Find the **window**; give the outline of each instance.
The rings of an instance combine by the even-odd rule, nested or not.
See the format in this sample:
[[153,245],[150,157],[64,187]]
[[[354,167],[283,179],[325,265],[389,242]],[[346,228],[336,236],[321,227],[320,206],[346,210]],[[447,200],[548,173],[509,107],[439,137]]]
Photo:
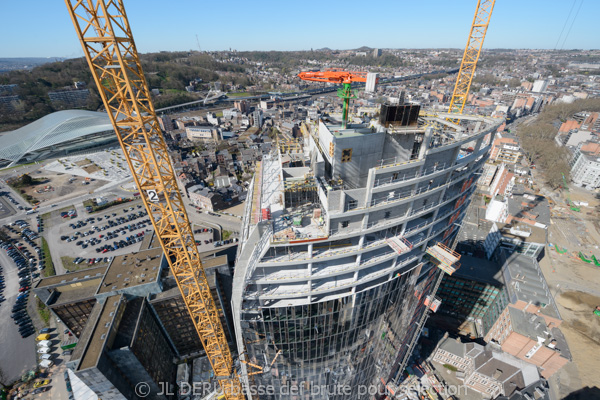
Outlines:
[[396,173],[393,173],[392,177],[392,181],[394,181],[398,179],[398,172],[394,172]]
[[348,210],[352,210],[357,208],[358,204],[358,201],[356,200],[350,200],[348,203]]
[[352,151],[351,147],[350,149],[343,149],[342,152],[341,161],[342,163],[349,162],[351,161]]
[[390,211],[386,211],[384,215],[385,220],[386,219],[389,219],[391,215],[391,212]]
[[341,225],[343,229],[344,228],[347,228],[349,225],[349,221],[342,221]]

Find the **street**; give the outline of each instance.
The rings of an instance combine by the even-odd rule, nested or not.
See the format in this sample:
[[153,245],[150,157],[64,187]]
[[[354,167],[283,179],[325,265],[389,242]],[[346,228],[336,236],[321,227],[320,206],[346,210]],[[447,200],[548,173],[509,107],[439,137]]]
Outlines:
[[[12,259],[8,257],[5,250],[0,249],[0,264],[3,268],[2,276],[4,276],[6,286],[4,290],[5,301],[0,304],[0,342],[0,382],[10,382],[21,377],[23,373],[36,368],[36,355],[34,351],[36,333],[26,338],[21,338],[18,328],[11,317],[12,309],[18,294],[19,283],[17,274],[18,270]],[[30,298],[30,302],[36,299]]]

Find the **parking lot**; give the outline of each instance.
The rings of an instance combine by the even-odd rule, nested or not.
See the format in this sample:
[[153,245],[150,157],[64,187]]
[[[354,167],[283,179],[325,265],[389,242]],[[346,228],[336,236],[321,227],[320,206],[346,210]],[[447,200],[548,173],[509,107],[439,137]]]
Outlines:
[[77,254],[79,259],[84,258],[83,254],[91,253],[92,255],[101,256],[133,245],[142,241],[144,235],[151,231],[151,222],[141,205],[124,208],[121,214],[113,213],[89,217],[72,222],[58,230],[61,234],[60,239],[63,243],[62,248],[66,249],[71,254]]
[[[11,317],[15,313],[12,311],[17,302],[17,297],[23,292],[19,292],[20,287],[17,264],[8,256],[6,249],[0,249],[0,263],[2,270],[0,274],[3,282],[0,286],[2,295],[4,299],[0,304],[0,336],[2,345],[0,347],[0,367],[4,379],[9,382],[20,377],[25,372],[36,367],[36,362],[35,353],[32,351],[34,339],[33,332],[28,336],[22,337],[19,327]],[[24,321],[28,319],[27,303],[25,300],[25,306],[19,309],[24,311],[19,313],[22,317]],[[25,321],[22,326],[28,325]]]
[[[33,351],[37,356],[38,363],[43,366],[38,374],[26,383],[19,384],[13,395],[23,400],[44,398],[62,400],[67,400],[72,398],[70,396],[71,388],[69,379],[66,373],[66,362],[70,357],[70,350],[62,350],[64,339],[69,337],[67,331],[63,332],[56,328],[45,328],[36,333],[37,337],[34,344],[31,344]],[[43,334],[49,337],[39,337]]]

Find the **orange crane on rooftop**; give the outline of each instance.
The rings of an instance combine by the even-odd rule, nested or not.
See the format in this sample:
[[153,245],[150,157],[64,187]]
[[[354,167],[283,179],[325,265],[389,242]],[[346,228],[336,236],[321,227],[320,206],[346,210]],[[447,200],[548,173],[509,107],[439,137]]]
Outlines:
[[338,89],[337,95],[343,100],[342,119],[342,129],[346,129],[348,118],[349,100],[356,97],[351,90],[351,82],[367,82],[367,72],[361,72],[345,71],[338,69],[329,69],[325,71],[307,72],[302,72],[297,75],[301,80],[331,83],[343,84],[342,88]]

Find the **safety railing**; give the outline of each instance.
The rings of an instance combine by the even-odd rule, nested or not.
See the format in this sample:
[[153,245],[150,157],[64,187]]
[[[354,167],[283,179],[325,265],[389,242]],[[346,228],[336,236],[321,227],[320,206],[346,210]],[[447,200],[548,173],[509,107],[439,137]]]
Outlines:
[[425,170],[421,171],[417,171],[413,173],[400,175],[394,179],[394,176],[384,179],[379,179],[375,181],[373,187],[378,187],[395,184],[401,182],[420,177],[426,177],[437,173],[442,171],[446,169],[446,163],[440,165],[436,165]]

